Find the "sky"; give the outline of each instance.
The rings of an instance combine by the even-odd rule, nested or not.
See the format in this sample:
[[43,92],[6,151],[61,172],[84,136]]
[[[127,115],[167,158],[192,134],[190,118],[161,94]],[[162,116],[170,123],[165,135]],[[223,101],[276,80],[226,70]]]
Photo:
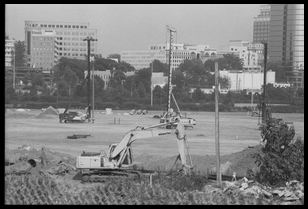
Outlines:
[[150,44],[166,43],[166,24],[174,27],[177,31],[177,43],[202,44],[206,44],[218,50],[227,48],[229,40],[245,40],[252,41],[253,35],[253,18],[259,14],[260,4],[83,4],[11,4],[6,4],[5,25],[6,34],[11,38],[24,41],[24,20],[49,21],[78,22],[90,22],[90,28],[96,28],[98,31],[98,50],[104,57],[112,53],[119,53],[123,50],[147,50]]

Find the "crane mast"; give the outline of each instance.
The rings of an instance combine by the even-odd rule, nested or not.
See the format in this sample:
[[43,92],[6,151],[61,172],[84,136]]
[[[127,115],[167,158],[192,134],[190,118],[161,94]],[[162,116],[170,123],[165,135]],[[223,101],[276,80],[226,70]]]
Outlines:
[[168,93],[167,108],[167,112],[169,112],[171,103],[172,84],[172,69],[171,65],[172,55],[172,46],[174,39],[174,33],[176,33],[176,30],[173,28],[167,25],[167,30],[169,33],[169,67],[168,84]]

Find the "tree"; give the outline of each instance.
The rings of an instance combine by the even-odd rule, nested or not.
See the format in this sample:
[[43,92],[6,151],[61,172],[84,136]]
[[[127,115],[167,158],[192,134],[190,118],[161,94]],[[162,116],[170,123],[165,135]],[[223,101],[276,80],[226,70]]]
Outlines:
[[120,58],[121,57],[120,54],[115,53],[113,54],[108,55],[107,59],[108,58],[117,59],[119,63],[121,61]]
[[203,65],[201,60],[195,59],[191,60],[185,60],[184,63],[180,64],[179,69],[184,74],[187,85],[191,87],[209,87],[210,81],[212,78],[211,74],[207,71],[205,69],[204,65]]
[[[243,61],[237,56],[233,54],[224,54],[222,58],[217,59],[218,65],[219,70],[242,70],[243,68]],[[214,63],[216,62],[213,60],[207,60],[204,64],[206,71],[210,72],[214,72],[215,70]]]
[[26,65],[26,56],[25,45],[24,41],[19,41],[15,42],[15,67],[25,67]]
[[163,72],[164,74],[164,76],[168,76],[169,74],[169,68],[167,64],[163,63],[158,60],[154,60],[153,63],[153,72]]

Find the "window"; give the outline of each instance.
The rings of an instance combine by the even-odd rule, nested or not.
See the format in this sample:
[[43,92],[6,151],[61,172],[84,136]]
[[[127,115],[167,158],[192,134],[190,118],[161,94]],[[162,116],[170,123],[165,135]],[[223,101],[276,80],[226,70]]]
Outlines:
[[68,25],[68,28],[71,28],[71,25]]
[[60,28],[63,28],[63,25],[60,25]]

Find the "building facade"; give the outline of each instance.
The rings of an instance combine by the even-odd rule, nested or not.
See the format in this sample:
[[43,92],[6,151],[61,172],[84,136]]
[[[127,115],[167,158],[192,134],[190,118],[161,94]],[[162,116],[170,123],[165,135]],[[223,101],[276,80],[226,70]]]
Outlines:
[[[100,71],[98,70],[93,70],[95,71],[90,71],[93,72],[94,76],[97,76],[103,80],[104,84],[104,88],[105,90],[108,86],[112,75],[111,72],[111,70]],[[87,78],[88,72],[89,71],[84,71],[85,80]],[[90,73],[91,76],[92,73]]]
[[14,59],[15,45],[14,47],[15,41],[15,40],[6,39],[5,42],[5,68],[12,68]]
[[[150,67],[150,63],[154,60],[159,60],[160,62],[168,64],[169,62],[169,43],[165,44],[157,44],[149,46],[149,50],[139,50],[121,51],[121,60],[126,62],[132,65],[137,70]],[[171,69],[174,70],[182,63],[187,59],[188,60],[192,59],[197,58],[201,59],[201,57],[209,57],[213,56],[217,53],[215,49],[210,49],[208,45],[194,45],[188,44],[176,43],[172,45],[171,65]]]
[[235,40],[230,40],[229,43],[229,53],[231,53],[239,57],[243,62],[243,69],[246,70],[261,70],[261,67],[259,59],[263,56],[263,53],[261,53],[258,45],[256,44],[250,43],[249,41]]
[[269,53],[269,60],[273,62],[280,62],[287,66],[292,66],[293,71],[288,77],[290,81],[297,87],[303,87],[303,81],[304,59],[304,4],[271,4],[271,13],[270,28],[268,49]]
[[260,14],[256,17],[254,17],[253,28],[253,42],[256,43],[261,43],[263,42],[268,43],[269,32],[270,18],[270,10],[271,6],[269,5],[261,5],[260,12]]
[[[232,71],[222,70],[224,71],[220,71],[220,77],[225,77],[229,80],[230,84],[230,86],[229,90],[232,91],[253,90],[261,90],[262,88],[264,76],[263,78],[263,72],[253,70],[247,71]],[[271,83],[275,83],[275,72],[270,70],[266,72],[266,82],[267,84]]]
[[[87,42],[82,40],[87,37],[90,36],[97,39],[97,30],[89,28],[89,23],[63,22],[32,21],[25,21],[25,40],[27,60],[28,65],[32,67],[43,69],[49,69],[53,67],[61,57],[64,57],[80,59],[86,59],[87,53]],[[91,53],[97,54],[97,42],[91,42]]]

